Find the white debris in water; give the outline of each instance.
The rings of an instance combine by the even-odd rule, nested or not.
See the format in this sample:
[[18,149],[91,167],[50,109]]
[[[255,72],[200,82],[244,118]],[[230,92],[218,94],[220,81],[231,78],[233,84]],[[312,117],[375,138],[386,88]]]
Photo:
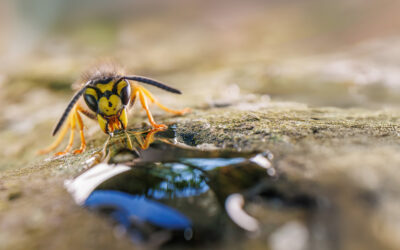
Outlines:
[[96,187],[106,180],[114,176],[127,171],[130,170],[130,167],[123,165],[110,165],[105,163],[101,163],[90,169],[72,180],[66,180],[64,183],[65,188],[70,192],[74,199],[77,204],[83,205],[85,201]]
[[214,150],[219,149],[218,147],[213,144],[207,143],[202,143],[204,144],[200,144],[195,147],[201,150]]
[[274,168],[270,168],[267,170],[267,174],[270,176],[275,176],[276,174],[276,170]]
[[268,160],[273,160],[274,156],[271,152],[267,152],[266,158],[267,156]]
[[273,233],[269,237],[270,248],[273,250],[304,250],[308,249],[308,245],[309,233],[306,227],[301,223],[296,221],[292,221],[285,224],[279,228]]
[[243,210],[244,200],[243,196],[241,194],[235,193],[230,195],[229,195],[225,202],[225,208],[229,216],[232,220],[234,222],[239,226],[244,229],[248,231],[255,232],[259,230],[259,224],[257,220],[249,215]]
[[96,158],[94,155],[93,157],[92,157],[88,159],[84,162],[85,165],[89,165],[89,166],[95,162]]
[[251,158],[250,157],[250,161],[266,169],[267,169],[271,168],[271,164],[269,160],[261,154],[257,154],[257,155]]

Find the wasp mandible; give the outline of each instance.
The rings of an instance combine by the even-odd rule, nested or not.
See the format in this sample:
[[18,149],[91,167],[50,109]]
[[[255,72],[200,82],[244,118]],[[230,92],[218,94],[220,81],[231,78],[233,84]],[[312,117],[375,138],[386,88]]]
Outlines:
[[148,106],[148,102],[153,103],[167,112],[179,115],[186,113],[191,109],[175,110],[167,108],[156,100],[149,90],[138,84],[138,82],[155,86],[169,92],[181,95],[181,91],[166,85],[158,81],[145,77],[133,75],[127,75],[119,73],[112,67],[103,66],[90,71],[80,80],[81,84],[79,90],[75,93],[54,129],[52,135],[59,134],[56,140],[47,148],[39,152],[41,155],[52,151],[58,147],[69,130],[70,130],[70,136],[68,144],[64,151],[58,153],[55,155],[62,155],[68,153],[73,146],[75,129],[79,129],[81,144],[79,149],[72,152],[76,154],[82,153],[86,147],[86,143],[84,135],[84,126],[81,114],[98,122],[102,131],[112,137],[115,131],[126,131],[128,123],[128,112],[133,106],[137,98],[140,101],[142,108],[146,111],[149,122],[153,128],[162,130],[168,127],[163,124],[156,124]]

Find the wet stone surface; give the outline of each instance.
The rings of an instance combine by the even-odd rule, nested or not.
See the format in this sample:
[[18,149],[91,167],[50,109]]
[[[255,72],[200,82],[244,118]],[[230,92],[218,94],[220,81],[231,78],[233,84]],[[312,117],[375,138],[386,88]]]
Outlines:
[[[295,219],[300,221],[293,224],[295,229],[305,233],[300,240],[303,248],[307,247],[314,241],[320,246],[331,247],[325,238],[308,237],[308,233],[316,223],[316,213],[326,217],[330,210],[318,204],[318,198],[309,188],[303,189],[277,173],[271,162],[273,158],[272,152],[239,152],[231,150],[200,150],[183,145],[179,146],[172,143],[176,132],[173,124],[168,131],[136,133],[132,138],[134,142],[150,139],[150,148],[140,150],[139,143],[134,143],[138,150],[131,151],[122,143],[111,144],[107,163],[101,163],[90,168],[72,180],[67,180],[65,184],[77,203],[104,216],[112,218],[119,231],[130,238],[134,244],[147,247],[158,247],[171,248],[189,246],[202,248],[207,246],[241,244],[251,235],[252,240],[262,242],[271,232],[271,222],[262,217],[265,211],[270,211],[277,216],[275,223],[285,223]],[[283,211],[290,211],[290,219],[285,216]],[[329,227],[329,221],[324,221],[325,227]],[[248,210],[255,213],[255,217],[249,214]]]
[[[397,244],[395,238],[389,236],[397,233],[396,213],[398,177],[396,173],[400,159],[396,153],[399,149],[397,135],[399,115],[393,111],[346,110],[331,108],[311,108],[293,103],[266,102],[256,110],[244,110],[234,105],[195,111],[183,117],[163,118],[170,128],[166,131],[154,133],[138,128],[130,128],[129,135],[137,150],[127,150],[127,140],[123,133],[114,136],[107,148],[110,154],[106,161],[92,168],[95,153],[102,150],[105,138],[95,136],[89,143],[87,152],[83,154],[52,157],[18,170],[4,172],[1,181],[1,221],[3,242],[6,248],[23,249],[33,242],[46,242],[45,247],[35,243],[33,247],[46,249],[50,246],[68,250],[54,235],[79,228],[78,232],[69,235],[81,248],[83,235],[93,235],[83,239],[88,248],[100,246],[120,249],[156,246],[167,248],[205,247],[243,249],[251,247],[257,249],[389,249]],[[85,192],[72,188],[74,182],[104,164],[110,169],[104,173],[122,171],[94,183],[85,178],[79,186],[86,187]],[[145,150],[140,149],[147,142],[150,147]],[[88,190],[86,183],[92,183]]]

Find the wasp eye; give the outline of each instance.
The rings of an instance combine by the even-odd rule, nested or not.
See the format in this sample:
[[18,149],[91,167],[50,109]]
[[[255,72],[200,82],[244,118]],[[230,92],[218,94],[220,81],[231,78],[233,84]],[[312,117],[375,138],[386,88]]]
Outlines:
[[84,99],[89,108],[93,111],[97,113],[98,107],[96,98],[92,95],[88,94],[85,94],[84,97]]
[[123,104],[123,105],[127,105],[129,103],[131,90],[130,87],[129,83],[128,85],[127,85],[121,89],[120,93],[120,97]]
[[85,101],[88,107],[93,111],[97,113],[98,109],[98,102],[97,104],[98,96],[98,91],[96,88],[92,87],[87,87],[85,91],[84,98]]

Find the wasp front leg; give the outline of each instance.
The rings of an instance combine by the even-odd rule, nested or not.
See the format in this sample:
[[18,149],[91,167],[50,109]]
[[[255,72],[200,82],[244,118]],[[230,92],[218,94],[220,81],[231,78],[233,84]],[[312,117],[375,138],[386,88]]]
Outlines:
[[133,94],[131,98],[131,100],[135,100],[138,96],[142,106],[145,110],[150,123],[151,123],[152,127],[156,129],[166,129],[167,127],[166,125],[162,124],[158,124],[155,122],[153,117],[149,109],[147,99],[152,103],[154,103],[162,109],[168,112],[173,113],[179,115],[181,115],[190,111],[190,109],[178,110],[173,110],[166,107],[157,101],[149,91],[143,87],[138,85],[134,85],[133,88],[134,89]]
[[152,130],[148,132],[146,136],[144,142],[139,134],[138,136],[137,134],[136,138],[139,144],[139,145],[143,150],[147,149],[150,145],[150,144],[154,142],[154,135],[158,132],[163,131],[159,129],[152,129]]
[[143,94],[147,97],[149,98],[150,102],[155,104],[162,109],[167,112],[172,113],[178,115],[182,115],[191,111],[191,109],[190,108],[186,108],[182,110],[174,110],[167,107],[163,105],[159,102],[156,99],[147,89],[141,86],[138,86],[138,87]]
[[149,109],[145,94],[143,92],[140,88],[136,88],[134,94],[136,96],[138,96],[142,106],[145,110],[150,123],[151,124],[153,128],[160,129],[166,129],[167,127],[166,125],[162,124],[157,124],[154,119]]
[[78,110],[80,111],[83,109],[79,106],[78,106],[76,111],[75,114],[77,122],[78,122],[80,135],[81,142],[80,149],[78,149],[73,152],[74,154],[78,154],[82,153],[85,149],[86,147],[86,143],[84,135],[84,125],[81,117],[78,111]]
[[[139,145],[140,148],[144,150],[148,148],[154,141],[155,140],[154,138],[155,134],[164,130],[165,129],[160,129],[154,128],[152,129],[147,131],[139,132],[130,132],[128,131],[129,134],[133,134],[134,135],[136,140]],[[146,134],[144,141],[143,139],[143,134]]]
[[78,154],[83,152],[86,148],[86,144],[84,134],[84,125],[81,117],[78,111],[84,111],[84,109],[78,105],[76,105],[69,114],[67,118],[67,122],[61,130],[59,135],[53,144],[52,144],[47,148],[43,150],[39,151],[39,154],[45,154],[50,152],[56,149],[60,144],[68,131],[70,129],[70,136],[68,144],[64,151],[59,152],[54,155],[63,155],[69,152],[73,146],[76,124],[78,123],[80,135],[81,143],[80,149],[73,151],[74,154]]
[[60,144],[68,131],[69,127],[70,128],[69,124],[70,123],[66,124],[60,132],[60,133],[57,138],[51,145],[46,148],[39,151],[38,154],[46,154],[56,149]]

